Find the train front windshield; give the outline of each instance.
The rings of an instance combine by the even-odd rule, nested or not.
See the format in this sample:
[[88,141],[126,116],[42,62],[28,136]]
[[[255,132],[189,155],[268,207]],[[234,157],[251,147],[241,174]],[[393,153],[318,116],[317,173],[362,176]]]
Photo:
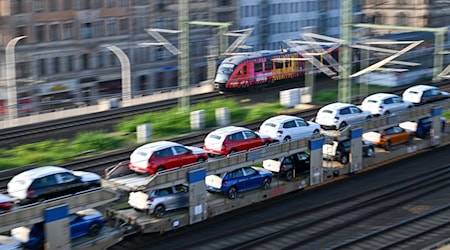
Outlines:
[[236,65],[228,63],[222,63],[219,67],[216,75],[215,82],[222,83],[226,83],[231,75]]

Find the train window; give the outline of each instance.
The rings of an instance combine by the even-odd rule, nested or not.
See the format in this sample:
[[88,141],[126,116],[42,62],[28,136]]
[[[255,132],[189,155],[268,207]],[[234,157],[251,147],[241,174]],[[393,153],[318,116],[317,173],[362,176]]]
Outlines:
[[247,66],[244,66],[243,69],[243,74],[247,74]]
[[283,68],[283,62],[275,62],[275,67],[276,69],[280,69]]
[[283,67],[288,68],[289,67],[290,61],[285,61],[284,64],[285,66]]
[[254,71],[257,72],[261,72],[263,70],[263,66],[262,63],[255,63],[254,66]]
[[268,60],[266,61],[264,67],[265,65],[265,70],[267,71],[268,70],[272,70],[273,68],[272,61]]

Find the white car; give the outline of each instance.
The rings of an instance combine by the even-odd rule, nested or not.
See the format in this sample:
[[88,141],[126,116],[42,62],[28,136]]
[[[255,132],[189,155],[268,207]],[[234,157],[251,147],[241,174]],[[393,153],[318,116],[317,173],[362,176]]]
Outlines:
[[319,124],[322,128],[327,129],[342,129],[350,125],[359,123],[363,122],[372,118],[372,114],[368,111],[365,111],[353,104],[343,103],[338,102],[329,104],[321,108],[316,115],[315,122]]
[[365,98],[362,103],[360,107],[361,109],[369,111],[374,115],[389,115],[393,113],[401,112],[413,107],[413,103],[409,101],[405,101],[399,96],[394,94],[386,93],[376,93]]
[[450,97],[450,94],[447,92],[441,91],[438,87],[434,86],[426,85],[417,85],[409,88],[404,91],[402,95],[403,100],[413,102],[411,103],[418,104],[422,104],[440,100],[445,99]]
[[316,123],[308,121],[298,117],[289,115],[280,115],[270,118],[263,122],[259,129],[259,133],[269,136],[275,141],[279,141],[286,142],[291,140],[295,140],[307,138],[320,133],[320,125]]

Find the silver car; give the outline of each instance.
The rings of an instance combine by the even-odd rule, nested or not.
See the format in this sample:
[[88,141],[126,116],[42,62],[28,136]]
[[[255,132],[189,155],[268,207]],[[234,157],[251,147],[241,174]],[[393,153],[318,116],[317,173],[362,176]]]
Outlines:
[[372,114],[368,111],[361,110],[361,109],[353,104],[345,103],[341,103],[337,102],[337,103],[328,104],[320,109],[317,114],[315,118],[315,122],[319,124],[322,128],[327,129],[342,129],[350,125],[360,123],[372,118]]
[[131,192],[129,196],[128,204],[137,210],[142,211],[146,211],[152,214],[156,217],[159,218],[163,217],[166,211],[187,207],[189,203],[189,194],[187,185],[180,184],[180,185],[173,186],[156,190],[152,190],[147,193],[141,192]]

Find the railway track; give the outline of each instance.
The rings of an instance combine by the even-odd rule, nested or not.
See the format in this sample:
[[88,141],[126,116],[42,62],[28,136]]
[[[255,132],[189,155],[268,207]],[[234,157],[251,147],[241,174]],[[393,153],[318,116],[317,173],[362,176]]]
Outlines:
[[[292,211],[286,211],[282,216],[276,216],[250,224],[245,224],[238,228],[178,246],[176,249],[324,249],[361,249],[368,246],[372,249],[377,249],[395,247],[404,248],[412,238],[420,237],[422,245],[427,246],[435,242],[427,241],[427,234],[439,233],[445,235],[449,230],[448,223],[450,216],[450,211],[448,202],[432,211],[423,213],[412,219],[396,223],[394,215],[397,208],[412,206],[423,197],[436,195],[440,190],[442,196],[449,187],[448,178],[450,171],[450,164],[426,173],[360,193],[355,190],[354,194],[343,199],[334,199],[330,202],[305,210],[300,208]],[[375,221],[381,229],[374,233],[373,227],[367,227],[370,220]],[[342,242],[352,236],[354,240]],[[414,224],[413,230],[408,228]],[[336,244],[340,240],[342,244]],[[390,221],[385,220],[392,217]],[[413,244],[415,249],[417,244]],[[357,246],[366,246],[361,248]]]

